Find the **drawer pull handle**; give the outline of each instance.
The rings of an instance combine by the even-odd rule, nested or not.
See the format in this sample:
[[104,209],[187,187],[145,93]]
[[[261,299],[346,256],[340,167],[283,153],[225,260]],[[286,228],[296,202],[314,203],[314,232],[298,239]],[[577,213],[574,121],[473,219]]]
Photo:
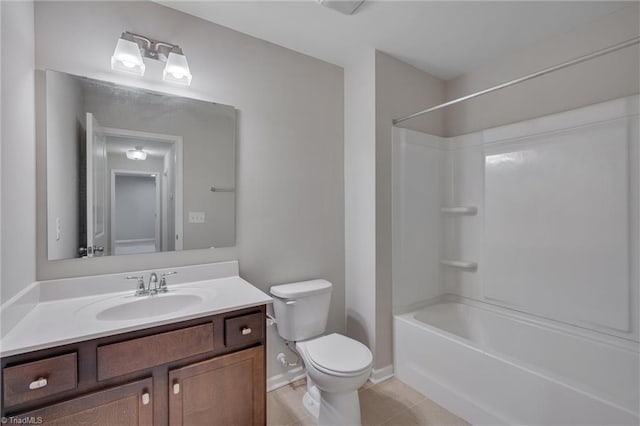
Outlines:
[[48,382],[46,378],[40,377],[34,381],[29,384],[29,389],[32,390],[39,389],[44,387],[47,386]]
[[148,405],[150,401],[150,395],[148,392],[144,392],[142,395],[142,404],[144,405]]
[[242,335],[248,335],[252,333],[252,329],[248,327],[243,327],[241,331]]
[[173,393],[175,394],[179,394],[180,390],[180,384],[178,383],[174,383],[173,386]]

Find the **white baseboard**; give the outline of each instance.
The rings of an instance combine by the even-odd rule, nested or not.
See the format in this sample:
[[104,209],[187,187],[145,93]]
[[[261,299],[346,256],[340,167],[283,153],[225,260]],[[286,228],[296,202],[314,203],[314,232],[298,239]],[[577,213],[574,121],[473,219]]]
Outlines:
[[372,369],[371,375],[369,379],[373,384],[377,384],[390,378],[394,376],[394,370],[393,365],[389,365],[379,369]]
[[296,381],[302,379],[306,377],[306,373],[302,366],[301,366],[286,372],[267,378],[267,392],[274,390]]

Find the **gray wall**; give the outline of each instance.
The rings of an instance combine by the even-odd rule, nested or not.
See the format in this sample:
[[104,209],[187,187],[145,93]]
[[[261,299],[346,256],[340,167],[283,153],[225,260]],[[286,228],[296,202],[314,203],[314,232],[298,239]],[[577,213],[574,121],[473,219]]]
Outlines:
[[[79,165],[79,143],[87,138],[83,135],[85,123],[84,95],[82,89],[74,79],[63,74],[51,73],[51,82],[47,86],[47,100],[46,113],[48,118],[46,123],[48,143],[47,164],[56,164],[57,167],[47,167],[47,211],[48,257],[53,260],[77,257],[79,245],[79,193],[78,169]],[[60,238],[56,239],[56,220],[60,222]]]
[[[44,183],[42,175],[38,184],[38,217],[37,274],[40,279],[176,266],[239,258],[241,276],[266,291],[272,284],[322,277],[334,283],[328,331],[344,331],[344,233],[343,72],[340,68],[150,2],[37,2],[36,7],[36,68],[47,68],[125,84],[233,105],[238,109],[237,180],[237,245],[231,248],[110,257],[49,262],[46,257]],[[137,78],[111,72],[109,62],[117,39],[124,29],[180,44],[187,56],[194,77],[191,88],[176,87],[161,81],[162,67],[148,62],[146,77]],[[279,368],[272,360],[281,348],[270,327],[269,375],[277,373]],[[22,176],[23,172],[16,170],[11,179]],[[33,171],[33,162],[27,162],[27,171]]]
[[36,241],[35,228],[36,212],[35,145],[34,66],[33,47],[34,43],[33,4],[18,2],[0,2],[1,28],[1,60],[2,64],[1,87],[2,122],[1,131],[1,217],[2,221],[0,302],[5,302],[35,280],[35,260]]
[[375,192],[375,52],[373,48],[353,54],[344,71],[345,89],[345,133],[344,162],[345,184],[345,212],[346,304],[347,334],[367,345],[375,352],[376,323],[375,318],[375,261]]
[[155,239],[156,189],[155,178],[147,176],[133,176],[121,175],[115,177],[115,198],[116,240],[149,239]]
[[[347,334],[370,346],[374,354],[374,369],[378,370],[391,365],[392,361],[391,197],[391,119],[424,108],[425,103],[436,104],[444,100],[444,81],[381,52],[370,49],[353,55],[345,70],[345,148],[346,280]],[[443,133],[443,116],[441,112],[409,123],[412,129],[438,134]]]
[[[111,176],[113,170],[121,170],[156,173],[162,175],[164,168],[164,157],[160,157],[148,155],[145,161],[135,161],[127,159],[124,153],[109,153],[107,157],[107,186],[106,190],[107,196],[107,209],[109,221],[107,221],[108,249],[109,253],[113,254],[114,248],[111,244],[112,231],[111,228]],[[154,236],[154,230],[152,230],[150,238]],[[162,210],[159,214],[166,214]],[[107,138],[107,145],[109,142],[109,138]],[[121,239],[120,237],[116,236],[116,239]],[[161,179],[159,183],[161,186]],[[118,229],[116,232],[119,233]],[[154,207],[155,209],[155,200]]]
[[[161,238],[163,251],[175,250],[175,223],[176,211],[174,199],[176,191],[174,189],[176,184],[175,169],[175,161],[172,160],[175,158],[175,148],[172,148],[169,154],[164,156],[164,162],[163,169],[167,174],[163,177],[161,185],[163,193],[162,200],[163,204],[161,209],[163,215],[167,216],[162,218],[166,225],[163,229]],[[234,221],[235,224],[235,216]],[[235,239],[235,231],[234,236]]]
[[[375,62],[375,101],[376,181],[376,280],[376,367],[380,368],[392,364],[392,210],[391,186],[392,180],[392,143],[391,122],[393,118],[412,113],[431,105],[435,105],[444,101],[444,81],[381,52],[376,51]],[[443,115],[441,111],[407,122],[407,128],[437,135],[443,135]]]
[[[638,53],[640,48],[636,45],[506,89],[461,104],[447,109],[445,117],[445,136],[453,136],[580,107],[638,93],[640,80],[639,57]],[[640,35],[638,3],[561,35],[537,44],[500,60],[489,63],[446,83],[446,98],[451,99],[477,91],[612,45]]]

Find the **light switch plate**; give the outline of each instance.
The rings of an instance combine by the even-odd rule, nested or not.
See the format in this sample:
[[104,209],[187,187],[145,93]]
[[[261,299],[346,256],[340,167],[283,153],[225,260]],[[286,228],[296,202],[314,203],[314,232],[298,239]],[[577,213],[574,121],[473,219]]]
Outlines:
[[189,223],[205,223],[205,212],[191,212],[190,210],[188,218]]

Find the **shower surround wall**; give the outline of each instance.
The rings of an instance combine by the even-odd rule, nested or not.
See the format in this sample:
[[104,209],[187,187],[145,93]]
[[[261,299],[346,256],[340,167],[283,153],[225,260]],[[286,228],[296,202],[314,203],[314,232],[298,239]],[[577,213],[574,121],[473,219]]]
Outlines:
[[[520,315],[518,321],[532,321],[544,329],[560,329],[596,345],[623,348],[626,359],[602,359],[602,369],[613,368],[635,379],[621,385],[629,399],[616,397],[588,384],[594,381],[585,375],[583,382],[567,381],[567,385],[612,404],[638,418],[638,279],[639,204],[638,95],[456,137],[444,138],[404,129],[394,128],[393,175],[393,304],[396,315],[406,314],[432,303],[450,299],[467,304],[481,303],[483,309],[502,309],[505,314]],[[403,345],[403,330],[396,327],[395,354],[396,367],[399,378],[432,368],[406,354],[413,352]],[[523,418],[505,407],[482,407],[499,418],[526,423],[544,422],[543,418]],[[497,330],[477,330],[482,351],[491,352]],[[578,362],[592,352],[566,351],[552,356]],[[523,350],[517,334],[507,337],[513,353]],[[447,384],[454,393],[465,394],[453,380]],[[457,265],[445,265],[442,261],[467,262]],[[563,385],[563,377],[552,377]],[[584,374],[598,376],[597,370]],[[468,208],[456,212],[449,208]]]
[[[638,111],[638,95],[453,138],[443,138],[405,129],[395,129],[394,160],[394,290],[394,309],[402,310],[445,293],[454,294],[496,304],[543,317],[638,341]],[[462,268],[440,264],[448,260],[478,263],[477,268]],[[478,212],[447,212],[450,207],[474,207]]]

